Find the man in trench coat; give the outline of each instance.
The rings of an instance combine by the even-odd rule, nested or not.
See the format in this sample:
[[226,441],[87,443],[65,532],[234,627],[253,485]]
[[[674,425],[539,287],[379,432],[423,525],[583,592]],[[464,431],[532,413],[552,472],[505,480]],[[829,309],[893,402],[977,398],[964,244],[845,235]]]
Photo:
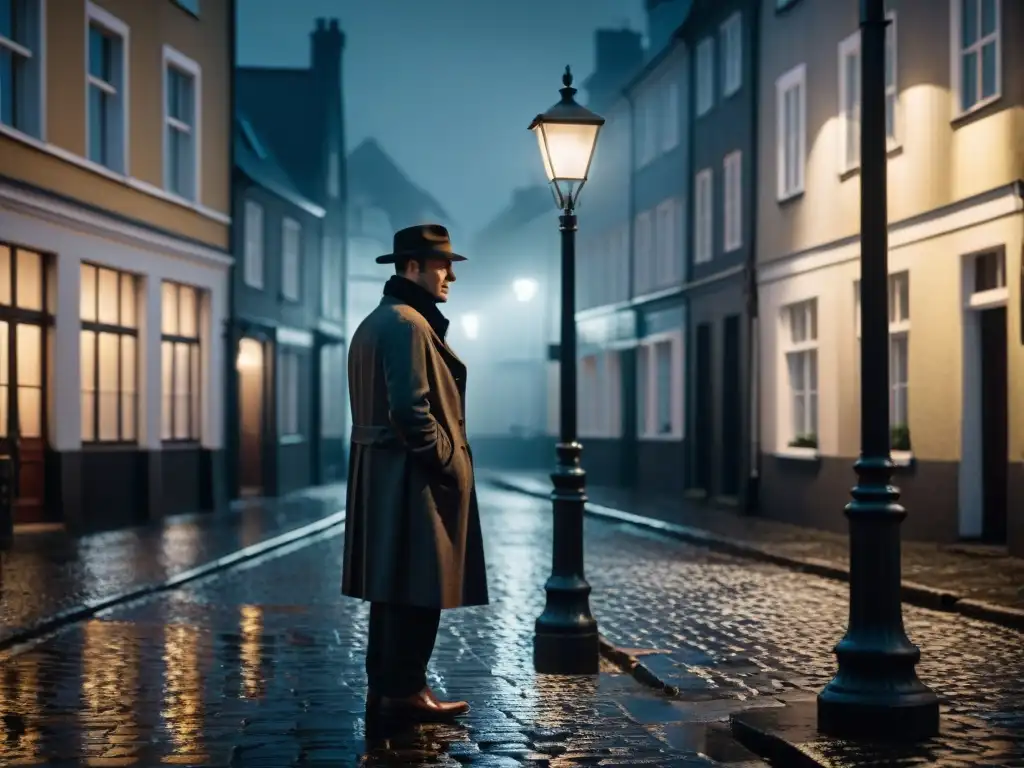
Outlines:
[[464,701],[440,702],[426,684],[426,667],[433,652],[441,610],[488,603],[483,547],[472,460],[465,431],[466,367],[444,340],[449,324],[436,305],[446,302],[450,284],[456,280],[452,264],[465,258],[453,252],[446,228],[430,224],[403,229],[394,234],[393,252],[376,258],[377,263],[395,265],[395,274],[386,282],[379,306],[359,325],[351,340],[348,363],[349,387],[353,420],[348,483],[342,594],[371,602],[366,665],[368,680],[367,711],[371,714],[389,714],[418,719],[442,719],[466,713],[470,706]]

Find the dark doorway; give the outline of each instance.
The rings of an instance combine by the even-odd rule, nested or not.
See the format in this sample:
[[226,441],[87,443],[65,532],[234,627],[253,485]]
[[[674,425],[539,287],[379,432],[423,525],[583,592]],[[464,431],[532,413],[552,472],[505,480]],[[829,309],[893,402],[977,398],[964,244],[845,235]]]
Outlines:
[[739,493],[740,480],[742,385],[741,380],[740,315],[730,315],[724,320],[722,373],[721,440],[720,495],[735,498]]
[[714,449],[713,431],[712,346],[712,326],[708,323],[700,323],[696,328],[694,366],[695,395],[694,402],[694,417],[695,429],[691,450],[693,474],[692,487],[711,493],[711,481],[712,457]]
[[981,364],[982,481],[983,485],[982,538],[989,543],[1003,544],[1007,541],[1008,465],[1008,410],[1007,315],[1005,306],[980,311]]
[[241,497],[263,495],[264,487],[263,457],[264,451],[264,435],[266,419],[265,393],[266,387],[265,344],[255,339],[243,337],[240,341],[237,361],[239,418],[239,488]]

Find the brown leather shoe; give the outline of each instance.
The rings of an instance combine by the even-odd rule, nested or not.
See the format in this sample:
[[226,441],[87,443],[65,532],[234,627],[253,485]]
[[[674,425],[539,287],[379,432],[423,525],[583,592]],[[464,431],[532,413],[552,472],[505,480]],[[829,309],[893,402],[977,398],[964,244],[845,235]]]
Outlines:
[[446,720],[468,713],[470,708],[468,703],[464,701],[445,702],[438,699],[428,686],[419,692],[410,696],[399,698],[384,697],[372,692],[367,694],[367,711],[378,716],[390,717],[422,721]]

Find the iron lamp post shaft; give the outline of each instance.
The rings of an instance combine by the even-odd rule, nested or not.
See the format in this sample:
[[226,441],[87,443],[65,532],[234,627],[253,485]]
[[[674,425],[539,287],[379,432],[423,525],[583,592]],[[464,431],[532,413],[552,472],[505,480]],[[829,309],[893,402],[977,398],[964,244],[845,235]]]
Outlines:
[[890,455],[887,218],[887,144],[885,82],[886,15],[883,0],[861,0],[861,280],[861,454],[855,465],[857,481],[845,510],[850,526],[849,618],[847,632],[835,648],[839,671],[818,696],[818,729],[839,737],[919,739],[937,734],[939,725],[938,697],[918,679],[915,669],[921,651],[906,636],[902,617],[900,525],[907,513],[899,503],[899,490],[891,484],[893,466]]
[[557,465],[552,475],[553,533],[552,572],[545,585],[546,605],[535,624],[534,663],[536,672],[550,674],[597,674],[599,666],[598,628],[589,606],[590,586],[584,577],[584,541],[585,473],[581,466],[581,447],[577,433],[577,381],[575,307],[575,238],[578,220],[570,202],[560,217],[561,243],[561,302],[559,363],[560,367],[560,437],[556,447]]

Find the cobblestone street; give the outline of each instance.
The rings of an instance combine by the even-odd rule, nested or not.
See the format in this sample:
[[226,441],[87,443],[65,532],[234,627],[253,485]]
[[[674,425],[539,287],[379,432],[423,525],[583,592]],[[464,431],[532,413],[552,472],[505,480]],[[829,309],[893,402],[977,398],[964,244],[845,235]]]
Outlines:
[[[535,677],[531,663],[532,622],[541,609],[550,556],[549,504],[520,494],[482,489],[493,605],[445,614],[430,681],[439,692],[468,697],[474,710],[461,726],[425,727],[389,734],[366,733],[363,715],[365,607],[338,595],[341,543],[337,535],[259,560],[188,587],[111,611],[5,661],[0,680],[3,765],[309,765],[401,764],[682,766],[714,764],[761,765],[730,740],[726,724],[730,713],[756,707],[781,709],[785,700],[817,692],[833,671],[831,648],[846,626],[846,593],[841,583],[694,548],[626,526],[587,519],[588,575],[594,588],[593,607],[605,635],[680,690],[666,697],[609,668],[597,681]],[[1024,766],[1024,750],[1008,738],[1024,726],[1024,644],[1019,633],[955,615],[907,607],[907,631],[922,648],[921,677],[944,697],[944,736],[931,745],[902,755],[843,752],[843,745],[829,745],[833,765]]]

